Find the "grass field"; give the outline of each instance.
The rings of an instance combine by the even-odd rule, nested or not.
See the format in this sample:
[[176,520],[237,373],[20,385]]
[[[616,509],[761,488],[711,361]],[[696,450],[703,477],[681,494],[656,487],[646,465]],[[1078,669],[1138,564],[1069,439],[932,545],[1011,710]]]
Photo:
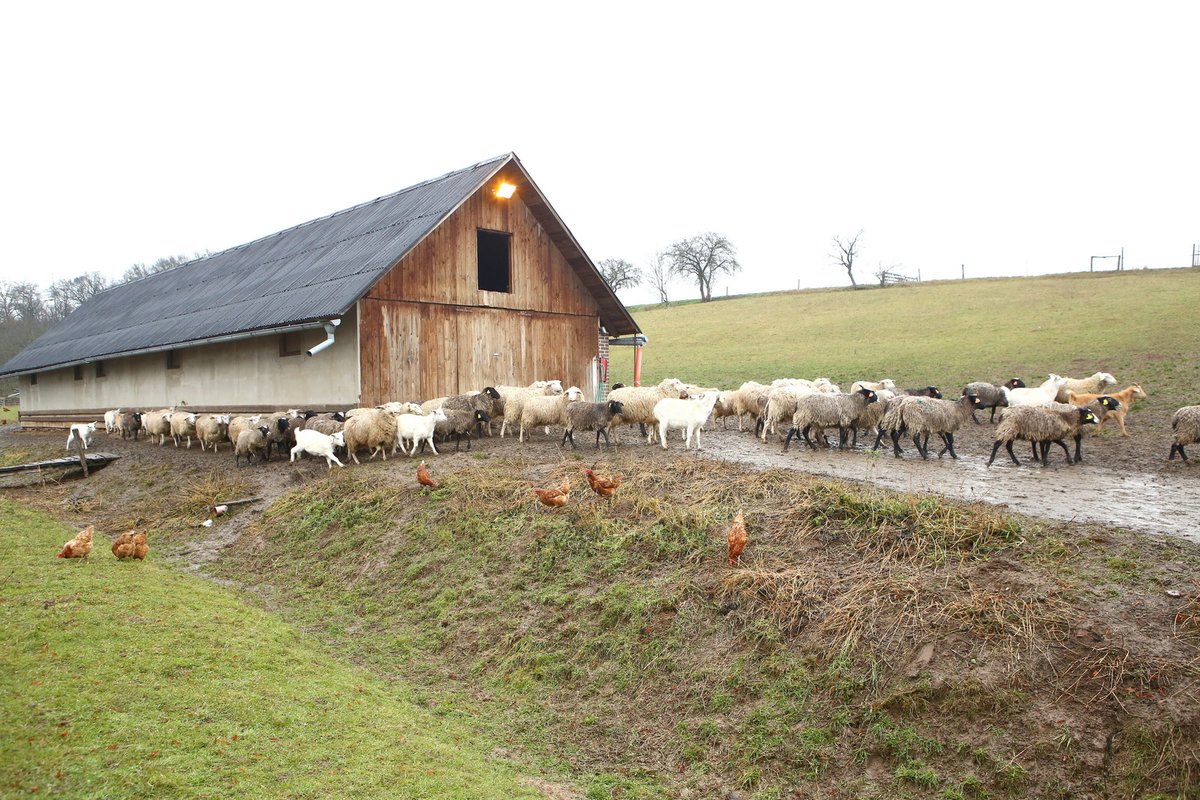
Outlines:
[[[936,385],[955,394],[973,379],[1001,382],[1017,375],[1033,386],[1051,372],[1081,378],[1100,370],[1113,373],[1124,384],[1141,381],[1151,392],[1145,408],[1161,413],[1187,403],[1200,383],[1200,337],[1195,326],[1200,300],[1200,269],[1179,269],[910,284],[854,291],[847,289],[794,292],[634,309],[634,317],[650,339],[644,352],[643,385],[674,376],[696,384],[735,388],[746,380],[826,376],[847,385],[857,379],[893,378],[900,386]],[[610,381],[632,384],[632,348],[616,347],[611,354]]]
[[0,720],[0,796],[40,795],[85,798],[238,797],[539,797],[505,761],[488,759],[488,741],[462,716],[440,714],[420,706],[408,690],[330,655],[290,625],[242,602],[233,592],[160,563],[154,552],[146,562],[117,562],[100,536],[88,560],[57,560],[53,555],[74,531],[0,499],[0,537],[5,555],[0,586]]

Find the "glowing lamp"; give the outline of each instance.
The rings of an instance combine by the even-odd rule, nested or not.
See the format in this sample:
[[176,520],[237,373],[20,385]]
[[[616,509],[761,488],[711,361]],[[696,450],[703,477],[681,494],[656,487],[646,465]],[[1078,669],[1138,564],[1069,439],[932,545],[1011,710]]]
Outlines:
[[495,193],[498,198],[507,199],[511,198],[517,187],[514,185],[506,182],[502,182]]

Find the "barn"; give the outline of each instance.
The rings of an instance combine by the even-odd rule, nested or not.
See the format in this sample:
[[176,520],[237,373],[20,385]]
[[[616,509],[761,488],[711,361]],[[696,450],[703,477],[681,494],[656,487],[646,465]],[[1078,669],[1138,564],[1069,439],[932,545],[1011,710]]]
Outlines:
[[237,412],[291,407],[334,409],[455,394],[488,386],[558,378],[595,396],[603,394],[609,338],[640,334],[638,326],[513,152],[160,273],[100,292],[2,366],[0,375],[20,375],[22,420],[36,425],[95,418],[107,408],[153,408],[175,405]]

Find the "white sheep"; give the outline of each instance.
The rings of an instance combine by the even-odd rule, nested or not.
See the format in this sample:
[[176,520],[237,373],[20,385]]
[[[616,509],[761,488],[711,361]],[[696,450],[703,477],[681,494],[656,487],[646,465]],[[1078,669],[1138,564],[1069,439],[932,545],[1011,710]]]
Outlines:
[[663,398],[656,403],[653,409],[653,415],[657,421],[659,437],[662,447],[666,449],[667,431],[672,428],[681,428],[685,430],[685,450],[689,448],[691,441],[694,435],[697,451],[700,447],[700,431],[710,415],[719,395],[718,391],[709,391],[694,399]]
[[857,392],[860,389],[866,388],[878,392],[882,390],[895,391],[896,385],[892,379],[885,379],[877,382],[869,381],[855,381],[851,386],[851,393]]
[[71,424],[69,435],[66,445],[66,449],[70,450],[74,445],[77,437],[81,440],[84,450],[89,448],[91,439],[97,428],[97,422]]
[[1059,390],[1067,380],[1055,374],[1050,374],[1047,380],[1037,387],[1011,389],[1007,386],[1001,387],[1009,406],[1009,407],[1024,406],[1045,406],[1055,401]]
[[795,384],[784,384],[773,388],[768,391],[765,411],[761,420],[761,429],[760,438],[766,443],[768,433],[777,432],[779,421],[786,419],[791,419],[795,412],[800,398],[814,394],[820,391],[814,386],[797,383]]
[[519,430],[519,442],[523,442],[526,429],[529,428],[532,437],[532,428],[547,426],[563,426],[567,425],[566,409],[568,404],[583,399],[583,391],[572,385],[563,395],[537,396],[528,398],[522,408]]
[[[396,434],[397,442],[401,451],[407,453],[410,457],[416,453],[418,444],[427,441],[434,455],[438,454],[433,440],[437,424],[447,420],[447,416],[443,408],[437,408],[430,414],[420,414],[408,413],[396,415]],[[406,449],[404,443],[407,439],[412,441],[411,453]]]
[[530,398],[537,397],[562,395],[564,391],[561,380],[537,381],[528,386],[518,386],[502,385],[495,387],[501,396],[494,406],[493,421],[496,416],[502,417],[500,436],[504,437],[511,421],[513,427],[519,426],[524,405]]
[[256,455],[261,464],[263,458],[262,453],[267,447],[269,430],[265,425],[241,430],[234,445],[235,459],[235,464],[240,466],[240,458],[245,455],[249,463],[253,463]]
[[197,414],[186,412],[177,412],[170,417],[171,433],[175,446],[179,447],[180,440],[186,438],[187,440],[187,449],[190,449],[191,441],[192,437],[196,435],[196,430],[195,425],[197,418]]
[[294,463],[297,457],[302,453],[307,453],[314,456],[323,456],[327,462],[327,468],[331,471],[334,462],[340,467],[345,466],[334,454],[334,448],[344,446],[344,435],[340,431],[329,436],[314,430],[300,429],[295,432],[296,444],[290,451],[290,462]]
[[218,451],[221,442],[226,440],[231,420],[230,415],[204,414],[197,416],[194,424],[196,437],[200,444],[203,452],[207,445],[212,445],[214,453]]
[[1056,398],[1056,402],[1070,404],[1069,394],[1073,392],[1080,395],[1085,394],[1105,394],[1108,388],[1115,385],[1119,382],[1112,374],[1104,372],[1097,372],[1087,378],[1077,379],[1063,377],[1065,383],[1059,388]]
[[104,421],[106,433],[110,435],[115,432],[118,432],[120,419],[122,412],[122,408],[106,411],[104,417]]
[[378,406],[378,408],[392,414],[414,414],[419,415],[427,413],[419,403],[391,401]]
[[155,436],[159,437],[159,445],[163,446],[166,436],[171,434],[171,417],[175,412],[175,408],[166,408],[143,414],[143,427],[151,439]]
[[343,430],[345,444],[347,452],[356,464],[360,463],[356,454],[358,449],[367,447],[371,452],[370,459],[381,453],[386,462],[387,451],[396,445],[396,416],[381,410],[372,408],[357,411],[346,419]]
[[686,395],[686,385],[680,380],[668,377],[655,386],[645,387],[624,387],[610,391],[607,399],[622,403],[622,413],[613,419],[610,429],[622,424],[636,424],[648,427],[647,442],[652,443],[656,434],[654,426],[658,425],[652,409],[658,401],[668,398],[678,399]]

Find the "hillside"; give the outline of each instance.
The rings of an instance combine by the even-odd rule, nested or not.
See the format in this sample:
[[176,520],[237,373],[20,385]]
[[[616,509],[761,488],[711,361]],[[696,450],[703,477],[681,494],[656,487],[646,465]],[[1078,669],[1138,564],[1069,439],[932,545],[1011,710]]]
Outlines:
[[[697,384],[734,388],[746,380],[826,376],[840,382],[891,377],[901,386],[935,385],[956,394],[965,383],[975,380],[1002,381],[1018,375],[1031,384],[1052,372],[1080,378],[1101,369],[1114,374],[1122,383],[1141,382],[1150,394],[1144,409],[1157,420],[1181,405],[1195,403],[1195,386],[1200,385],[1200,342],[1195,321],[1200,302],[1200,269],[1177,269],[905,284],[854,291],[847,289],[791,292],[637,309],[632,312],[650,340],[644,352],[644,385],[672,375]],[[616,347],[611,353],[610,382],[632,383],[632,348]]]
[[[64,796],[90,796],[88,775],[133,796],[128,780],[220,790],[232,778],[251,796],[331,796],[365,788],[379,795],[461,798],[487,796],[462,782],[492,780],[501,797],[512,772],[561,776],[536,787],[555,799],[740,798],[1198,796],[1200,641],[1200,545],[1133,534],[1102,524],[1057,524],[967,504],[641,446],[604,453],[597,468],[625,475],[612,502],[590,495],[578,471],[597,457],[540,439],[535,445],[491,444],[430,460],[441,487],[431,493],[416,486],[408,458],[332,472],[318,462],[235,470],[171,447],[127,445],[126,456],[86,483],[30,489],[12,500],[114,532],[142,519],[156,552],[198,566],[239,588],[208,587],[157,564],[117,564],[102,551],[92,564],[62,564],[50,555],[66,531],[60,527],[32,536],[3,595],[16,662],[6,668],[7,716],[18,721],[6,781],[59,788]],[[362,737],[384,725],[422,728],[432,740],[420,752],[440,760],[438,740],[460,742],[461,763],[409,794],[388,765],[408,751],[363,749]],[[288,755],[285,784],[264,790],[268,773],[241,750],[241,739],[287,738],[299,723],[328,733]],[[371,718],[356,704],[292,722],[270,708],[288,698],[316,714],[323,698],[356,697],[363,686]],[[210,533],[194,523],[214,499],[263,496],[261,505],[218,518]],[[738,565],[726,563],[725,526],[739,508],[745,512],[751,542]],[[529,488],[566,480],[577,487],[567,508],[552,511],[533,503]],[[73,737],[38,756],[24,742],[45,749],[64,718]],[[139,653],[135,666],[97,651],[106,643],[112,653]],[[126,673],[149,685],[118,696]],[[286,685],[286,692],[247,692],[247,685]],[[38,710],[18,699],[32,680]],[[6,507],[22,530],[37,522]],[[63,680],[85,675],[83,695]],[[437,765],[403,770],[414,781]],[[158,766],[166,735],[173,761]],[[170,727],[148,733],[146,719]]]

